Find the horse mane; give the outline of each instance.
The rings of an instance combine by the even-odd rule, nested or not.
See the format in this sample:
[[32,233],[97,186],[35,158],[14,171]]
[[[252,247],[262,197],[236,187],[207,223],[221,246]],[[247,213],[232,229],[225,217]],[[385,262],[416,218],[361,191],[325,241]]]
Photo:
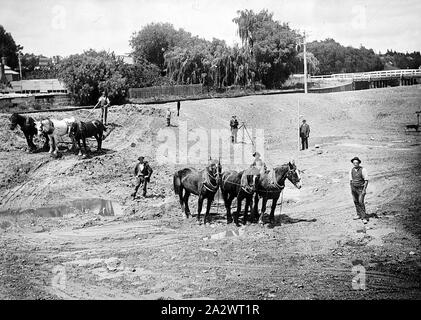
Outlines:
[[265,173],[261,179],[262,181],[266,177],[268,184],[276,184],[277,182],[276,175],[278,174],[282,176],[287,170],[289,166],[289,163],[286,163],[282,165],[279,165],[273,168],[271,173]]

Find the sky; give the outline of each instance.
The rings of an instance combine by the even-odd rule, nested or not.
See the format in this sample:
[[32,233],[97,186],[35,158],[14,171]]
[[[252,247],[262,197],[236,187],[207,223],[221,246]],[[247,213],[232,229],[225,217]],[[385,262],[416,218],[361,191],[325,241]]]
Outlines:
[[240,43],[235,23],[231,20],[236,17],[238,10],[250,9],[257,13],[264,8],[273,13],[274,20],[289,23],[290,27],[308,33],[308,41],[332,38],[343,45],[357,47],[364,46],[383,53],[388,49],[404,52],[421,51],[421,0],[415,0],[119,0],[17,0],[0,0],[0,23],[13,37],[16,43],[22,45],[24,53],[42,54],[50,57],[54,55],[66,56],[90,49],[113,51],[118,54],[128,54],[131,50],[129,41],[133,33],[152,22],[169,22],[177,29],[182,28],[192,34],[208,40],[215,38],[225,40],[230,47],[235,43]]

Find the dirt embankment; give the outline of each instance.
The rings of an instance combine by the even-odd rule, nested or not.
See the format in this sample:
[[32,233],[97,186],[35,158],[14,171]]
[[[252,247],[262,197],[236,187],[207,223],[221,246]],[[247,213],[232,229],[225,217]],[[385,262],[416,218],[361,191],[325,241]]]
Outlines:
[[[155,299],[159,298],[330,299],[421,298],[420,279],[421,264],[420,253],[420,137],[414,133],[405,133],[404,126],[415,122],[421,99],[420,86],[414,86],[329,94],[302,94],[265,96],[182,102],[180,117],[174,117],[175,103],[153,106],[127,105],[110,108],[108,129],[112,131],[103,143],[104,152],[83,160],[63,149],[63,158],[54,159],[44,152],[27,153],[22,132],[8,130],[8,115],[0,115],[0,238],[0,297],[8,299],[55,298],[126,298]],[[227,127],[232,113],[244,122],[252,135],[260,135],[255,129],[263,129],[264,137],[260,151],[269,167],[294,159],[303,173],[303,188],[298,191],[287,181],[282,204],[276,211],[276,225],[272,228],[250,225],[239,228],[225,223],[224,205],[212,207],[212,225],[197,225],[196,219],[184,220],[171,186],[173,171],[184,164],[164,164],[157,161],[163,130],[170,130],[178,136],[186,124],[189,134],[200,128],[212,139],[213,130]],[[367,199],[367,211],[374,216],[367,225],[352,219],[355,214],[348,184],[349,161],[355,154],[361,158],[370,175]],[[133,168],[139,155],[145,155],[155,170],[147,198],[130,199],[133,189]],[[311,126],[310,150],[298,152],[298,122],[305,118]],[[97,207],[75,205],[62,215],[58,207],[82,199],[105,199],[111,202]],[[72,115],[80,119],[87,118],[90,111],[79,110],[73,112],[34,114],[35,118],[47,117],[64,118]],[[221,156],[224,169],[239,169],[248,165],[251,157],[247,152],[242,163],[231,163],[226,155],[210,154],[215,158]],[[366,290],[354,290],[352,281],[361,265],[365,271]],[[173,110],[173,126],[165,129],[165,111],[168,106]],[[195,213],[197,198],[191,196],[191,210]],[[89,141],[90,147],[96,151],[96,142]],[[196,145],[209,145],[201,139]],[[20,214],[12,211],[30,209]],[[251,147],[246,135],[245,146]],[[62,148],[69,145],[66,137]],[[99,117],[99,110],[92,117]]]

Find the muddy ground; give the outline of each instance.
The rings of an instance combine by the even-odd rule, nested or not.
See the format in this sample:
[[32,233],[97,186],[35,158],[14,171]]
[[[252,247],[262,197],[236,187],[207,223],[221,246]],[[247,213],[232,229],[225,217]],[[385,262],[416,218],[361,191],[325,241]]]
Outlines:
[[[84,160],[68,150],[69,138],[60,143],[62,158],[55,159],[45,152],[28,153],[22,132],[8,130],[8,114],[0,114],[0,298],[5,299],[402,299],[421,299],[420,205],[421,141],[419,134],[404,132],[405,124],[416,124],[415,113],[421,106],[421,86],[412,86],[327,94],[293,94],[182,102],[180,117],[174,116],[176,103],[151,106],[127,105],[111,107],[109,115],[109,135],[103,143],[104,153],[96,153],[96,142],[90,140],[91,156]],[[299,191],[287,181],[282,201],[276,211],[275,226],[251,224],[240,227],[226,224],[225,210],[220,196],[212,208],[212,224],[197,224],[196,217],[184,219],[172,187],[172,173],[184,163],[163,163],[159,160],[162,135],[171,131],[178,135],[187,123],[188,132],[199,127],[211,134],[211,129],[227,128],[232,113],[245,123],[252,136],[259,134],[254,129],[264,129],[264,147],[259,147],[269,168],[293,159],[301,170],[303,187]],[[348,172],[351,167],[350,158],[359,156],[370,177],[366,202],[368,212],[372,217],[367,225],[353,219],[355,212],[349,188]],[[147,198],[130,199],[134,183],[132,173],[137,157],[144,154],[154,170]],[[305,151],[297,151],[298,115],[311,125],[310,148]],[[72,115],[81,120],[100,116],[100,111],[79,110],[72,112],[50,112],[33,114],[34,118],[52,117],[61,119]],[[252,160],[247,149],[241,163],[233,163],[221,156],[224,170],[245,168]],[[165,130],[165,111],[168,106],[173,110],[173,126]],[[253,147],[246,135],[245,141],[234,146],[236,151]],[[195,214],[197,197],[191,196],[190,204]],[[229,137],[224,137],[223,147],[229,146]]]

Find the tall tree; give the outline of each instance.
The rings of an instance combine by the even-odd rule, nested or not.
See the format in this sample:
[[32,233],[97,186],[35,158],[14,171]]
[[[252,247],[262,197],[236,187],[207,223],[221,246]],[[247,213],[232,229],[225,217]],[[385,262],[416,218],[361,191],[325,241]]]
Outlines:
[[6,32],[6,31],[2,25],[0,25],[0,58],[2,57],[6,57],[6,62],[9,67],[13,69],[17,67],[18,65],[18,57],[17,55],[18,51],[22,50],[24,48],[21,46],[16,44],[12,36],[9,32]]
[[246,69],[248,75],[252,64],[256,70],[251,69],[262,83],[268,87],[277,87],[288,78],[294,68],[295,57],[297,53],[295,48],[299,33],[293,30],[285,23],[281,23],[273,20],[273,13],[269,13],[267,10],[263,10],[256,14],[251,10],[237,11],[238,17],[232,20],[238,25],[238,34],[242,40],[243,46],[250,55],[250,59],[246,62],[241,69],[243,73]]
[[72,55],[59,62],[58,69],[60,70],[59,77],[66,85],[76,102],[83,105],[95,103],[102,90],[107,91],[109,98],[115,103],[119,103],[124,99],[127,88],[126,83],[126,79],[122,73],[124,62],[113,54],[105,51],[96,52],[92,49],[81,54]]
[[166,23],[152,23],[147,25],[137,32],[132,35],[130,42],[132,49],[132,53],[135,63],[144,59],[158,66],[163,72],[165,68],[164,59],[165,53],[172,49],[177,45],[181,47],[192,40],[191,34],[183,30],[184,29],[175,30],[172,24]]

